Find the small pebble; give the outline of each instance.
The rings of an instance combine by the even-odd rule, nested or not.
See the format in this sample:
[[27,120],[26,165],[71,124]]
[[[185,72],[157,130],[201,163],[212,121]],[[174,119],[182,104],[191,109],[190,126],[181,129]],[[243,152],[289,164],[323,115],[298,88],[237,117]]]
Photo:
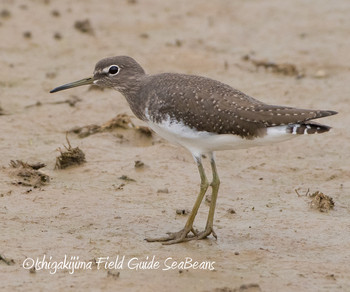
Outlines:
[[51,12],[52,16],[57,17],[61,16],[60,15],[60,12],[58,10],[54,10]]
[[211,194],[207,194],[205,198],[205,202],[207,203],[211,203]]
[[46,78],[51,79],[52,79],[56,78],[57,74],[56,72],[47,72],[46,74]]
[[75,28],[79,31],[83,33],[89,34],[92,35],[94,34],[94,31],[89,20],[90,19],[86,19],[81,21],[76,21],[74,25]]
[[145,33],[141,33],[140,36],[140,38],[147,39],[149,38],[149,34]]
[[188,210],[184,209],[177,209],[176,212],[177,215],[186,215],[190,212]]
[[135,162],[134,168],[135,167],[136,168],[140,168],[144,167],[144,163],[142,161],[138,160],[136,161]]
[[29,273],[34,274],[36,273],[36,269],[34,265],[30,270],[29,268]]
[[119,177],[119,179],[129,182],[135,182],[136,180],[131,178],[126,175],[121,175],[123,176]]
[[11,12],[8,10],[7,9],[3,9],[0,13],[0,17],[3,18],[9,18],[11,16]]
[[23,37],[29,39],[33,36],[32,35],[30,31],[27,31],[23,33]]
[[158,188],[157,193],[169,193],[169,192],[168,188],[164,188],[163,189],[159,189]]
[[107,277],[111,277],[111,278],[115,279],[119,278],[120,274],[120,272],[116,272],[108,271],[107,273]]
[[58,40],[62,39],[62,35],[58,32],[56,32],[53,37],[54,37],[54,39]]
[[178,39],[176,39],[175,44],[177,47],[181,47],[182,45],[182,41]]
[[315,78],[321,78],[319,79],[323,78],[326,78],[328,75],[326,71],[321,69],[317,71],[316,71],[314,75]]

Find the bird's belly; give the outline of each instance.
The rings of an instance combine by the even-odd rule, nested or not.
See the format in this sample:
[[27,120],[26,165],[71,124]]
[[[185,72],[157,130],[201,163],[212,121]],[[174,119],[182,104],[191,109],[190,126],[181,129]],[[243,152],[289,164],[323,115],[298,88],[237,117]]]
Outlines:
[[185,125],[181,122],[170,120],[166,120],[161,123],[148,122],[149,127],[163,138],[175,144],[178,144],[188,149],[193,154],[203,154],[221,150],[228,150],[241,149],[270,144],[275,142],[279,142],[287,140],[296,136],[286,133],[286,126],[280,126],[268,128],[265,136],[252,139],[243,138],[237,135],[229,134],[219,134],[202,131],[197,131]]

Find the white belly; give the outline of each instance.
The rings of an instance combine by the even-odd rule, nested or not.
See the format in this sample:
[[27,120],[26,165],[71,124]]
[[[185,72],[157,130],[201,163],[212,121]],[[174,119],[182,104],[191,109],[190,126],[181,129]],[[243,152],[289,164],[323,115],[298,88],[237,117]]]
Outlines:
[[193,154],[203,154],[221,150],[227,150],[242,149],[251,147],[264,145],[287,140],[296,136],[286,132],[286,126],[271,127],[267,129],[267,134],[266,136],[253,139],[245,139],[233,134],[215,134],[204,131],[196,131],[180,122],[172,120],[170,118],[160,123],[156,123],[149,121],[148,124],[150,128],[162,137],[175,144],[178,144],[186,148]]

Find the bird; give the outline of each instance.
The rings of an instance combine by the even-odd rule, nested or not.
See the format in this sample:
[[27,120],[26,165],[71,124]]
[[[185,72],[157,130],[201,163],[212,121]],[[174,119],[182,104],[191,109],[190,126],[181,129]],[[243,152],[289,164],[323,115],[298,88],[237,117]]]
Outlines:
[[[284,141],[302,135],[328,132],[332,128],[312,120],[337,114],[337,111],[303,109],[286,106],[270,105],[256,99],[228,85],[210,78],[200,76],[176,73],[147,74],[138,62],[128,56],[106,57],[96,63],[93,76],[57,87],[50,91],[52,93],[79,86],[92,84],[105,88],[112,88],[121,93],[126,99],[134,115],[141,120],[147,123],[150,128],[162,137],[171,142],[186,148],[191,153],[198,168],[200,179],[200,188],[194,205],[185,225],[179,232],[169,232],[163,237],[151,237],[144,239],[149,242],[161,242],[165,244],[173,244],[206,238],[210,235],[217,239],[214,229],[214,216],[220,183],[215,157],[215,151],[241,149]],[[211,187],[211,200],[206,225],[203,231],[194,230],[193,224],[199,208],[209,187]],[[209,157],[212,174],[212,179],[210,183],[206,175],[202,161],[202,157]]]

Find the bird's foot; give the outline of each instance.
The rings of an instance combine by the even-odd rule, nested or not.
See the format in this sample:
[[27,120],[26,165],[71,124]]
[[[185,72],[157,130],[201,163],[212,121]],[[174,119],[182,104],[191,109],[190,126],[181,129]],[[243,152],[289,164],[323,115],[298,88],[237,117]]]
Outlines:
[[[156,238],[146,238],[145,240],[149,242],[162,242],[162,244],[166,245],[178,243],[183,242],[190,240],[196,236],[197,232],[192,228],[186,228],[186,227],[181,230],[177,232],[167,232],[167,236]],[[192,234],[194,235],[189,235],[190,232],[194,233]]]
[[[188,241],[193,240],[197,240],[204,239],[211,234],[217,239],[217,236],[212,227],[207,227],[204,231],[200,232],[195,231],[193,228],[189,229],[185,228],[179,231],[174,233],[168,232],[168,236],[161,237],[157,238],[146,238],[146,241],[151,242],[162,242],[163,245],[169,245]],[[189,234],[190,232],[194,233],[190,235]]]
[[208,226],[210,227],[206,227],[206,229],[204,231],[197,233],[194,239],[200,240],[203,239],[207,238],[211,233],[216,240],[217,238],[217,236],[212,226]]

